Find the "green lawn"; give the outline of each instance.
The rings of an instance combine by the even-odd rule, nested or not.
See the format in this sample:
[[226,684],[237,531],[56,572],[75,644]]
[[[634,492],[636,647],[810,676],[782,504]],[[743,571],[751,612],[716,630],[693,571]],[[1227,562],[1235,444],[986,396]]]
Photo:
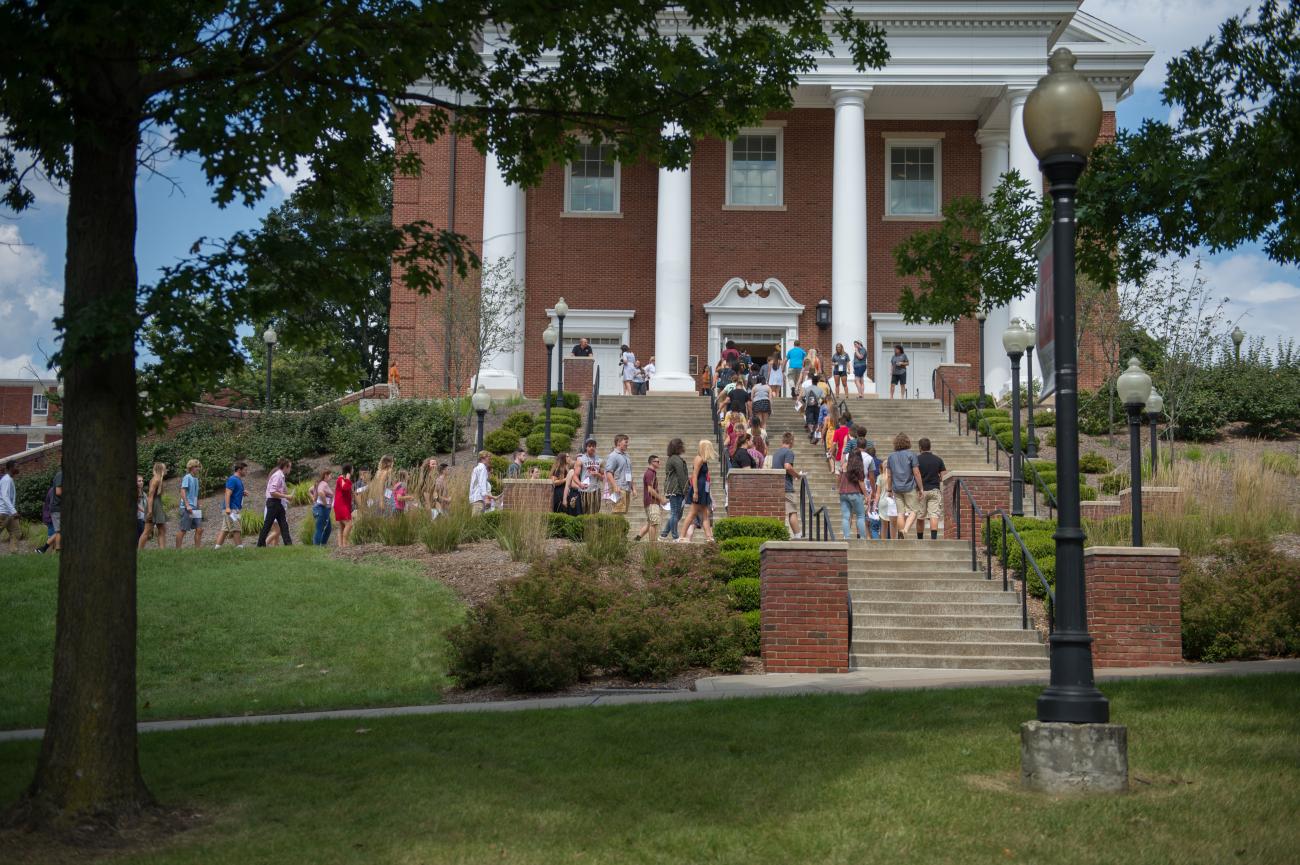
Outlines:
[[[269,712],[273,711],[436,702],[447,681],[443,630],[462,615],[462,606],[448,588],[423,576],[414,566],[394,561],[365,566],[331,559],[323,550],[298,546],[277,549],[148,551],[141,556],[139,583],[139,683],[141,720]],[[56,604],[56,558],[30,555],[4,558],[0,589],[0,728],[41,726],[47,710]]]
[[[146,778],[162,801],[197,809],[212,821],[165,849],[113,861],[159,863],[620,863],[1050,863],[1295,863],[1300,842],[1300,675],[1108,683],[1115,719],[1128,725],[1134,792],[1120,796],[1053,799],[1016,790],[1019,722],[1031,718],[1038,687],[734,700],[614,708],[452,715],[201,730],[143,736],[140,744]],[[0,801],[15,797],[30,774],[36,743],[0,744]]]

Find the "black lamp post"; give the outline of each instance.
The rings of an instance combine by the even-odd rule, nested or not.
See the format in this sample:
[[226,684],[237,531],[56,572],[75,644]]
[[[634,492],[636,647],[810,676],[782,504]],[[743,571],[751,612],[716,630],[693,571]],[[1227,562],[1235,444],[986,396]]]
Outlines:
[[558,336],[559,356],[557,377],[558,381],[557,389],[562,401],[564,392],[563,383],[564,346],[563,335],[564,321],[569,308],[562,296],[555,305],[554,311],[558,321]]
[[271,413],[272,399],[272,372],[273,352],[278,340],[277,332],[269,326],[264,333],[263,338],[267,351],[266,374],[266,405],[265,409],[267,414]]
[[1025,450],[1027,458],[1033,459],[1038,457],[1038,448],[1036,440],[1034,415],[1035,405],[1033,387],[1033,351],[1036,338],[1036,330],[1034,324],[1025,324],[1028,337],[1026,344],[1026,370],[1028,427],[1027,432],[1027,441]]
[[985,400],[985,348],[984,344],[985,328],[988,315],[988,309],[987,302],[982,299],[976,311],[976,317],[979,327],[979,357],[978,408],[984,408]]
[[543,458],[550,458],[554,456],[551,443],[551,407],[552,355],[557,337],[555,328],[548,324],[542,336],[547,352],[547,378],[545,404],[545,416],[544,439],[542,452],[539,456]]
[[1145,410],[1150,429],[1151,451],[1151,472],[1153,481],[1158,473],[1158,422],[1163,413],[1163,397],[1154,387],[1146,403]]
[[1012,321],[1001,337],[1011,363],[1012,373],[1012,409],[1011,512],[1013,516],[1023,516],[1023,475],[1021,451],[1019,382],[1019,363],[1029,339],[1028,333],[1018,319]]
[[1231,336],[1232,341],[1234,345],[1235,357],[1236,362],[1240,363],[1240,349],[1246,335],[1239,326],[1235,326]]
[[1056,534],[1056,628],[1050,638],[1050,683],[1037,700],[1037,715],[1040,722],[1105,723],[1109,720],[1109,702],[1095,686],[1091,650],[1092,639],[1087,630],[1084,564],[1079,485],[1078,404],[1078,364],[1076,340],[1075,209],[1078,182],[1101,128],[1102,108],[1100,97],[1090,83],[1074,70],[1075,57],[1068,49],[1060,48],[1051,54],[1049,74],[1040,80],[1025,104],[1023,129],[1047,179],[1053,204],[1052,234],[1053,254],[1053,331],[1055,338],[1058,492],[1058,528]]
[[484,417],[491,404],[491,396],[480,383],[471,398],[471,403],[477,415],[477,440],[476,451],[481,452],[484,448]]
[[1152,391],[1151,378],[1142,370],[1138,358],[1130,358],[1127,370],[1119,376],[1116,385],[1118,394],[1127,412],[1130,432],[1129,440],[1130,454],[1132,533],[1132,546],[1143,547],[1142,531],[1141,426],[1144,412]]

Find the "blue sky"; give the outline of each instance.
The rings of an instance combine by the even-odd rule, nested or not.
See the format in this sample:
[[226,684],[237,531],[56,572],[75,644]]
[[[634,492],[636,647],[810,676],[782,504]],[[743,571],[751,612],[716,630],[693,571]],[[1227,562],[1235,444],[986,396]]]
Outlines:
[[[61,305],[66,207],[64,195],[47,184],[37,184],[38,205],[17,217],[0,210],[0,378],[29,376],[32,368],[44,373],[46,357],[55,350],[52,322]],[[137,253],[141,282],[153,281],[160,268],[181,259],[199,236],[220,237],[254,225],[293,188],[293,179],[280,172],[266,181],[267,195],[255,208],[216,208],[196,162],[174,159],[157,167],[166,178],[143,172],[139,178]],[[1121,127],[1135,127],[1144,117],[1168,118],[1169,111],[1158,99],[1167,59],[1213,34],[1224,19],[1245,9],[1245,3],[1214,0],[1140,0],[1086,0],[1083,9],[1148,41],[1158,50],[1131,97],[1119,105],[1118,118]],[[1204,259],[1202,274],[1216,293],[1229,298],[1227,317],[1269,343],[1300,333],[1300,269],[1275,265],[1253,246]]]

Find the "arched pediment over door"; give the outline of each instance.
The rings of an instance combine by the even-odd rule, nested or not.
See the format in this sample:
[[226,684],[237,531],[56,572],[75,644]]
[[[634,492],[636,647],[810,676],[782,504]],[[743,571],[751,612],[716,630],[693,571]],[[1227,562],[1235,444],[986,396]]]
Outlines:
[[771,276],[762,282],[750,282],[735,276],[725,283],[715,298],[703,305],[708,325],[708,363],[715,363],[720,356],[725,334],[737,332],[780,335],[773,342],[781,342],[783,348],[799,336],[799,320],[806,307],[794,301],[789,291],[779,279]]

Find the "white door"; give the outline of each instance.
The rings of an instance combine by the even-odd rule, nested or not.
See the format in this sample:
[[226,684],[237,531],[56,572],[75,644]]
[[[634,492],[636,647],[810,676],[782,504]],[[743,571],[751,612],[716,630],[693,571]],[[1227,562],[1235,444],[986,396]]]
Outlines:
[[907,371],[907,394],[909,398],[933,399],[933,385],[932,376],[937,366],[944,362],[945,353],[943,340],[893,340],[885,340],[881,348],[876,368],[879,372],[876,378],[879,396],[888,397],[890,388],[890,363],[895,345],[902,345],[909,360]]

